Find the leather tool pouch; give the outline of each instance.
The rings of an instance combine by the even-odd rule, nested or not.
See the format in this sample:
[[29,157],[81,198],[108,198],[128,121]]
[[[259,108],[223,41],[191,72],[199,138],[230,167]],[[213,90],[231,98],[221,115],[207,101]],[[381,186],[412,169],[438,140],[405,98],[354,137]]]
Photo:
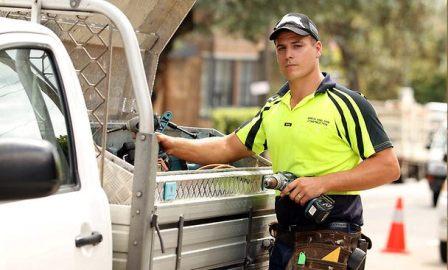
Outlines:
[[[331,231],[327,231],[317,231],[296,233],[296,241],[295,250],[290,260],[286,269],[291,270],[346,270],[349,257],[352,252],[357,246],[358,240],[362,234],[358,233],[354,233],[350,234],[341,232]],[[337,259],[330,260],[323,260],[323,258],[333,252],[340,247],[339,255],[335,255]],[[304,253],[306,257],[304,264],[298,264],[300,253]]]
[[348,269],[351,270],[364,270],[366,261],[366,254],[368,249],[371,249],[372,245],[372,242],[370,238],[363,234],[361,234],[361,236],[358,241],[358,245],[356,249],[350,255],[348,262]]
[[363,234],[361,234],[361,236],[358,242],[358,247],[365,252],[367,252],[367,250],[372,248],[372,242],[370,238]]

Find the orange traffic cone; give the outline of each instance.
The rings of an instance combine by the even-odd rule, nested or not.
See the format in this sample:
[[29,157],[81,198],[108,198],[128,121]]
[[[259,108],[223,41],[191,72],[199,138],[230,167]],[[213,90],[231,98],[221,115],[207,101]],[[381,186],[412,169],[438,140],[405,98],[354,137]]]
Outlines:
[[405,245],[405,237],[403,217],[403,206],[402,199],[400,196],[397,200],[394,214],[392,224],[390,228],[388,240],[387,245],[383,252],[398,253],[407,253]]

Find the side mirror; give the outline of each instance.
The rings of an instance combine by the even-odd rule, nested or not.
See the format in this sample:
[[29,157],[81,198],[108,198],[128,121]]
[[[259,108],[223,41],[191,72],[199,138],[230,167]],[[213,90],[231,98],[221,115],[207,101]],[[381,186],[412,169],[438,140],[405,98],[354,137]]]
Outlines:
[[61,172],[59,156],[54,146],[47,141],[26,139],[0,139],[0,200],[12,200],[42,197],[47,196],[57,191],[60,185]]

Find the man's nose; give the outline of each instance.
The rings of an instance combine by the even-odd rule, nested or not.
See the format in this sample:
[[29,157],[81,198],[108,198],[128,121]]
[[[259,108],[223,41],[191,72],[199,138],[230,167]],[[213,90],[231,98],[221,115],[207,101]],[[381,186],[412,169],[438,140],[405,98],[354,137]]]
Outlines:
[[287,59],[291,59],[293,57],[292,50],[290,48],[286,48],[285,51],[285,55]]

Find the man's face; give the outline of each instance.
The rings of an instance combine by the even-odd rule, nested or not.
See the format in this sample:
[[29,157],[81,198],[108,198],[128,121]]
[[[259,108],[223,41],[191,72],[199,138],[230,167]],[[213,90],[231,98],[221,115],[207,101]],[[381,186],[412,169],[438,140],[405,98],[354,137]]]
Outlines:
[[281,71],[288,81],[293,81],[305,77],[317,68],[320,55],[321,55],[322,47],[321,42],[314,39],[310,36],[302,36],[290,31],[281,31],[278,35],[275,41],[277,60]]

